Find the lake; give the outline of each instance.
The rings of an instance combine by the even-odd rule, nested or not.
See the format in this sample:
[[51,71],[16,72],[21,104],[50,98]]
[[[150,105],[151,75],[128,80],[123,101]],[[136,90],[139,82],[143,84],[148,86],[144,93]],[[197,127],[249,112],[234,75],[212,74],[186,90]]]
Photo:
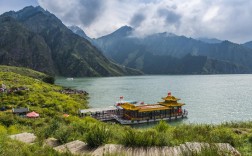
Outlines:
[[56,78],[56,84],[67,87],[84,90],[88,92],[90,97],[89,102],[89,107],[106,107],[113,106],[120,96],[124,96],[124,100],[132,100],[143,101],[149,104],[161,101],[161,97],[165,97],[169,91],[176,97],[181,98],[181,102],[187,104],[183,107],[188,110],[189,114],[187,119],[179,121],[181,123],[212,123],[214,124],[229,121],[241,121],[252,120],[252,75],[247,75],[177,75],[169,76],[165,75],[151,76],[136,76],[114,77],[92,78],[74,78],[74,80],[66,80],[66,78]]

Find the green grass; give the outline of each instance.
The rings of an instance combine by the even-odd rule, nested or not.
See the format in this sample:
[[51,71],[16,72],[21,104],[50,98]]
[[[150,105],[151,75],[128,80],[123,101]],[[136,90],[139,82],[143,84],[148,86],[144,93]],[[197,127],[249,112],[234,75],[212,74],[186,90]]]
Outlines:
[[49,147],[45,146],[46,147],[40,147],[42,146],[36,143],[32,145],[25,144],[21,142],[14,140],[13,140],[9,138],[5,135],[0,135],[0,155],[3,156],[30,156],[34,155],[41,156],[70,156],[73,154],[67,153],[60,153]]
[[64,113],[76,114],[79,108],[87,108],[87,98],[85,95],[81,94],[68,95],[60,93],[63,88],[59,86],[52,85],[39,80],[11,72],[0,72],[0,85],[5,84],[8,90],[15,87],[24,87],[28,89],[24,90],[13,93],[9,93],[5,92],[0,94],[1,99],[0,100],[0,107],[4,106],[9,108],[16,107],[28,107],[32,110],[38,112],[42,116],[46,116],[48,115],[53,116],[57,114]]
[[54,77],[50,76],[40,72],[30,69],[22,67],[16,67],[12,66],[0,65],[0,72],[11,72],[22,75],[23,76],[25,76],[40,80],[46,82],[53,84],[54,82]]

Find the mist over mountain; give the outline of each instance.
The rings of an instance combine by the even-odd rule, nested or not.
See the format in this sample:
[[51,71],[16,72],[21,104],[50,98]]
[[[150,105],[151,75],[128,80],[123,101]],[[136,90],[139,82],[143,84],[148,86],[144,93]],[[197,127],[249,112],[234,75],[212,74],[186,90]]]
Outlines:
[[86,39],[91,42],[94,41],[89,37],[85,34],[85,32],[79,27],[74,25],[72,26],[68,26],[69,29],[74,33],[80,36],[81,37],[85,38]]
[[70,30],[54,15],[40,7],[34,7],[30,6],[16,12],[12,11],[5,13],[0,16],[0,64],[16,66],[21,66],[30,68],[47,73],[55,75],[68,76],[109,76],[120,75],[139,74],[140,72],[130,69],[121,66],[113,63],[103,56],[103,54],[87,40],[75,34]]
[[[190,38],[183,36],[179,36],[168,32],[154,34],[143,37],[134,36],[134,29],[127,26],[125,26],[112,33],[94,40],[96,44],[103,52],[107,57],[112,59],[117,62],[126,66],[142,70],[146,73],[165,74],[172,74],[176,73],[185,74],[198,74],[205,73],[209,74],[218,73],[250,73],[252,70],[252,51],[248,48],[232,42],[215,40],[209,41],[201,41],[197,39]],[[187,71],[188,67],[193,70]],[[190,62],[192,63],[185,63]]]
[[201,38],[197,38],[195,39],[203,42],[213,44],[220,43],[223,41],[215,38],[207,38],[199,37]]

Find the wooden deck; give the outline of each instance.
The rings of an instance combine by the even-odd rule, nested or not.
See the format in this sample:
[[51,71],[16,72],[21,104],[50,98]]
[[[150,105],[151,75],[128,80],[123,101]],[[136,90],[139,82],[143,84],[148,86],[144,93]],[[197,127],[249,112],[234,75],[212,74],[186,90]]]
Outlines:
[[80,115],[81,117],[90,116],[98,120],[103,121],[109,121],[114,120],[114,115],[118,115],[119,113],[118,109],[115,107],[108,107],[106,108],[95,108],[80,110]]

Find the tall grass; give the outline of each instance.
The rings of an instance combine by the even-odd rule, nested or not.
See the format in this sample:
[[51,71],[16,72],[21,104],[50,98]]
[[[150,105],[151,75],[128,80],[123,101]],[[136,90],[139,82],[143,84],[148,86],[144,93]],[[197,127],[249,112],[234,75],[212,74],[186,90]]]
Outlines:
[[165,132],[167,131],[169,126],[166,124],[168,123],[160,122],[156,127],[152,129],[142,130],[130,129],[132,128],[127,129],[124,134],[122,138],[120,143],[126,146],[136,147],[140,147],[140,146],[144,147],[153,146],[166,146],[170,145],[169,139],[169,135]]
[[220,156],[220,154],[221,154],[216,146],[212,146],[208,147],[202,147],[200,151],[198,152],[192,152],[192,156]]
[[91,147],[96,147],[103,144],[107,143],[111,135],[111,133],[107,126],[106,126],[102,124],[103,125],[95,125],[91,127],[90,131],[86,134],[86,138],[87,144]]

